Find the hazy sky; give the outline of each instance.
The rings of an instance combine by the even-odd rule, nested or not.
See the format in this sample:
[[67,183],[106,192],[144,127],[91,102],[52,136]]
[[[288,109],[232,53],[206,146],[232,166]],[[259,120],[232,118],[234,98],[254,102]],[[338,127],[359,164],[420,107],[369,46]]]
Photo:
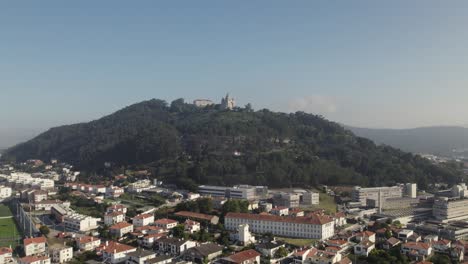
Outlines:
[[0,1],[0,146],[9,145],[51,126],[95,119],[132,103],[151,98],[173,99],[181,97],[191,101],[196,98],[208,98],[218,101],[228,90],[242,106],[250,101],[256,109],[267,107],[279,111],[301,110],[323,115],[332,120],[356,126],[397,128],[436,125],[468,125],[468,15],[468,1],[329,1],[275,1],[271,0],[219,1],[115,1],[44,1]]

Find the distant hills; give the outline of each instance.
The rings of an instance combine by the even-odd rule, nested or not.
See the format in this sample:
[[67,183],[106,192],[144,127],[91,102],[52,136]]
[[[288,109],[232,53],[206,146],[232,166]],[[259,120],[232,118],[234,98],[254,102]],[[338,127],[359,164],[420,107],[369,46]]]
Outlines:
[[54,158],[71,163],[84,170],[101,171],[105,162],[111,162],[114,166],[143,167],[149,169],[153,175],[166,181],[192,187],[197,183],[222,184],[227,185],[241,183],[276,187],[295,186],[315,186],[319,184],[338,185],[338,184],[372,186],[408,182],[416,182],[423,188],[430,182],[446,181],[450,183],[458,182],[461,178],[460,170],[451,166],[439,167],[424,159],[388,146],[377,146],[370,140],[355,135],[338,124],[327,120],[319,116],[300,112],[290,114],[273,112],[265,109],[254,112],[250,107],[222,110],[218,104],[200,108],[179,99],[169,104],[161,100],[154,99],[132,105],[95,121],[53,128],[31,140],[9,149],[4,154],[3,159],[22,161],[33,158],[48,160]]
[[408,152],[419,153],[426,153],[438,155],[450,156],[464,154],[468,154],[468,128],[453,126],[443,126],[425,127],[410,129],[375,129],[351,127],[346,127],[358,136],[368,138],[379,144],[384,144],[398,148]]

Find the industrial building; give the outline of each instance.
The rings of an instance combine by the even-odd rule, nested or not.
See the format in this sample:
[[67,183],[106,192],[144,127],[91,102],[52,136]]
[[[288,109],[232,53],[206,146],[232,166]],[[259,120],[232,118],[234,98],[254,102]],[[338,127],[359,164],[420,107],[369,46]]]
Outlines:
[[250,200],[255,199],[265,193],[265,189],[267,192],[267,188],[263,186],[237,185],[232,187],[219,186],[200,185],[199,188],[199,193],[204,196],[219,197],[231,198],[236,199],[245,199]]

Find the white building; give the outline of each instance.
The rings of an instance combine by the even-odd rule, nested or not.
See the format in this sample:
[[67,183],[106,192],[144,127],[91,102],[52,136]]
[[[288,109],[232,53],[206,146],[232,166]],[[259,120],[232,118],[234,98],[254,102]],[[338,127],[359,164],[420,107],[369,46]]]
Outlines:
[[315,192],[307,192],[302,195],[302,201],[304,205],[317,205],[320,203],[319,198],[319,193]]
[[125,220],[125,214],[122,212],[111,212],[113,213],[108,213],[104,215],[104,223],[107,225],[113,225],[117,223],[124,222]]
[[136,193],[140,193],[143,191],[148,190],[155,187],[156,186],[152,185],[150,180],[146,179],[142,180],[139,180],[135,182],[128,185],[127,190],[129,192]]
[[406,183],[404,188],[405,194],[405,196],[412,198],[416,198],[417,196],[417,184],[415,183]]
[[47,241],[45,237],[41,236],[42,237],[28,238],[24,239],[23,241],[25,256],[30,256],[42,254],[46,253],[47,249]]
[[410,242],[402,244],[401,248],[401,252],[404,254],[412,253],[412,254],[416,253],[423,258],[430,256],[433,253],[433,249],[431,245],[426,243],[420,242]]
[[64,221],[63,219],[65,230],[71,231],[69,230],[80,232],[85,232],[93,230],[98,228],[98,223],[101,219],[76,213],[72,213],[64,216]]
[[197,99],[193,101],[193,104],[198,107],[204,107],[215,104],[213,102],[213,101],[206,99]]
[[[395,198],[401,198],[403,193],[403,188],[400,186],[384,187],[362,188],[358,186],[353,188],[352,195],[353,201],[360,202],[362,206],[367,206],[367,199],[370,199],[378,201],[380,199]],[[379,197],[380,194],[380,198]]]
[[177,226],[178,224],[179,223],[175,220],[164,218],[163,219],[159,219],[155,221],[154,220],[154,225],[156,226],[164,229],[167,230],[171,229]]
[[200,231],[201,227],[201,224],[199,222],[188,219],[184,222],[184,228],[185,232],[192,233],[194,233]]
[[225,218],[225,227],[229,230],[236,230],[240,224],[248,224],[253,233],[270,233],[274,235],[303,238],[326,239],[334,235],[334,223],[333,218],[325,216],[315,215],[308,217],[288,217],[269,215],[248,214],[242,213],[228,213]]
[[12,194],[12,188],[4,186],[0,186],[0,199],[4,199],[10,197]]
[[123,212],[125,215],[127,211],[127,209],[124,205],[118,204],[117,204],[109,206],[106,210],[106,213],[121,212]]
[[247,224],[240,224],[238,228],[238,241],[242,243],[243,245],[247,245],[255,243],[255,237],[253,236],[252,235],[249,230],[249,225]]
[[468,219],[468,199],[450,198],[445,197],[441,197],[434,200],[433,211],[433,217],[439,221],[446,222],[452,221],[463,220]]
[[73,248],[71,247],[54,247],[50,249],[50,254],[53,263],[66,263],[72,260],[73,258]]
[[75,240],[78,248],[82,251],[92,251],[101,245],[101,241],[99,238],[90,236],[84,236],[76,239]]
[[18,262],[18,264],[51,264],[51,260],[49,257],[45,256],[25,256],[27,257],[20,258]]
[[47,189],[53,189],[54,187],[54,180],[35,177],[31,176],[32,175],[28,173],[18,172],[14,172],[9,175],[6,175],[0,174],[0,178],[4,178],[7,182],[12,183],[35,187],[42,189],[42,190]]
[[133,224],[135,227],[139,227],[148,225],[153,223],[154,221],[154,215],[152,214],[141,214],[134,217],[133,218]]
[[38,211],[50,211],[55,205],[55,207],[60,206],[66,208],[67,208],[70,206],[70,202],[66,201],[65,202],[60,200],[43,200],[39,202],[36,202],[34,205],[34,209]]
[[127,234],[133,232],[133,225],[129,223],[125,222],[120,222],[110,227],[109,230],[110,234],[113,236],[120,237],[118,238],[122,237]]
[[226,110],[230,110],[234,109],[235,105],[235,101],[234,98],[230,97],[230,96],[228,93],[223,99],[222,97],[221,104],[221,109]]
[[106,241],[102,246],[97,249],[97,251],[101,253],[102,255],[103,260],[105,260],[110,263],[115,264],[123,262],[127,260],[127,254],[133,252],[137,251],[137,248],[132,247],[127,245],[112,241]]
[[13,258],[12,254],[13,252],[13,250],[11,248],[7,247],[3,247],[1,248],[0,249],[0,264],[4,264],[11,263]]
[[137,251],[133,252],[127,253],[127,257],[126,264],[145,264],[149,262],[146,262],[153,259],[156,257],[156,253],[154,251],[150,251],[142,249],[138,249]]
[[199,185],[199,193],[204,196],[220,197],[251,200],[257,198],[257,190],[255,186],[243,185],[238,185],[233,187],[217,186],[203,185]]

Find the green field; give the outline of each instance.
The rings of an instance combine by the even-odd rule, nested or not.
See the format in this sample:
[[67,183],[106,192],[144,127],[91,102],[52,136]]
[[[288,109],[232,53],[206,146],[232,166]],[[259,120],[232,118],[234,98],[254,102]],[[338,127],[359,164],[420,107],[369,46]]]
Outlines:
[[[15,221],[13,217],[9,218],[6,218],[0,219],[0,247],[9,247],[10,245],[15,248],[18,243],[18,239],[21,238],[21,235],[17,228]],[[6,206],[2,204],[0,206],[0,217],[5,217],[12,216],[10,209]]]
[[319,240],[313,239],[308,239],[290,238],[280,237],[276,237],[276,239],[284,242],[288,244],[293,245],[299,247],[310,246],[314,243],[318,241]]
[[336,213],[337,209],[337,206],[333,197],[325,193],[321,192],[320,193],[319,201],[320,201],[319,205],[313,206],[304,207],[302,208],[306,210],[310,210],[325,209],[327,212],[332,213]]

